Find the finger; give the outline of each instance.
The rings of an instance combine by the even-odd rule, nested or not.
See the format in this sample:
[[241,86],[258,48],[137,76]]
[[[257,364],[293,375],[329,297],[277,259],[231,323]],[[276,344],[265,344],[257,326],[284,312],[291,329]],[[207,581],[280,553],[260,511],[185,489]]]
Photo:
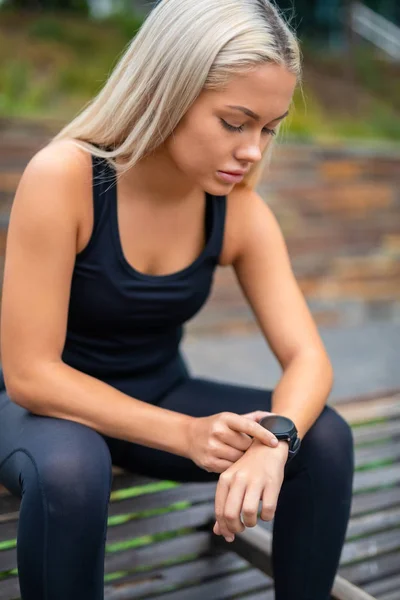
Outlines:
[[226,422],[231,429],[245,433],[257,439],[266,445],[274,447],[278,446],[278,441],[274,434],[257,423],[243,416],[232,413],[228,413],[226,417]]
[[229,485],[228,480],[221,476],[217,485],[215,497],[215,514],[218,525],[221,535],[223,535],[227,541],[232,541],[231,538],[233,537],[226,524],[224,515],[226,499],[229,493]]
[[264,490],[262,496],[262,508],[261,512],[260,517],[263,521],[272,521],[274,518],[280,489],[280,485],[276,484],[269,484]]
[[211,469],[204,469],[208,472],[218,473],[221,474],[223,473],[235,463],[227,460],[216,459],[214,462],[213,468]]
[[249,436],[243,433],[240,433],[229,428],[229,426],[226,426],[225,430],[218,435],[218,441],[221,445],[232,448],[232,449],[237,451],[244,452],[252,445],[253,439]]
[[225,504],[225,508],[224,512],[225,520],[228,530],[232,534],[243,532],[245,527],[241,519],[241,514],[243,502],[246,494],[247,482],[244,478],[236,478],[231,484]]
[[243,522],[246,527],[256,527],[257,522],[260,500],[263,496],[263,487],[260,485],[253,485],[247,489],[246,494],[243,501],[242,512],[242,518]]
[[228,462],[235,463],[240,458],[244,455],[244,451],[238,450],[234,448],[227,444],[219,443],[215,449],[215,453],[218,457],[218,459],[223,460],[230,461]]
[[262,418],[276,414],[274,413],[258,410],[250,413],[247,413],[243,415],[244,417],[249,418],[257,422],[259,422]]

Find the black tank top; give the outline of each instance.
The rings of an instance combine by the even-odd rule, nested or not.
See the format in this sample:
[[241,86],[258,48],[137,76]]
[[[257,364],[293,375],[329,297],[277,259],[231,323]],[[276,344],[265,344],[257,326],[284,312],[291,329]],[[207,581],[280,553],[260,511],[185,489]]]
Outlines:
[[189,376],[187,368],[179,349],[183,333],[183,324],[194,316],[201,308],[209,295],[222,246],[227,197],[210,195],[206,191],[206,243],[204,249],[194,262],[185,268],[172,274],[155,276],[141,273],[127,262],[122,249],[117,220],[117,190],[115,169],[105,160],[92,155],[93,182],[94,223],[91,237],[86,247],[77,255],[72,278],[66,338],[62,359],[65,363],[85,373],[92,375],[141,400],[155,402],[181,379]]

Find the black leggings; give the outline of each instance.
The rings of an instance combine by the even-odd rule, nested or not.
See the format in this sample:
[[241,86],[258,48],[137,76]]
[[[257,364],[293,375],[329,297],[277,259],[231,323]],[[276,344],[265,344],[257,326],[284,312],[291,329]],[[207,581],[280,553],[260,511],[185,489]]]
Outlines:
[[[113,464],[147,476],[178,481],[197,481],[218,480],[218,474],[205,472],[186,458],[136,444],[104,436],[89,427],[71,421],[34,415],[11,402],[4,391],[0,396],[0,482],[14,494],[22,497],[18,530],[17,553],[20,586],[23,600],[100,600],[104,598],[104,557],[108,506]],[[299,454],[287,466],[274,520],[273,561],[276,600],[328,600],[339,562],[350,512],[353,472],[353,443],[351,430],[344,420],[330,407],[326,407],[304,439]],[[271,410],[271,391],[192,378],[181,383],[166,395],[158,406],[199,417],[226,411],[243,414],[254,410]]]

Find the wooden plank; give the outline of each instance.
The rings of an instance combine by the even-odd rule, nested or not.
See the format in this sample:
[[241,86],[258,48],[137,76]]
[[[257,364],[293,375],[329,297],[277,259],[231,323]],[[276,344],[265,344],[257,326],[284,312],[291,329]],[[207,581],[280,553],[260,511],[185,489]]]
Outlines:
[[377,556],[377,555],[391,552],[400,549],[400,532],[397,528],[396,530],[382,532],[354,541],[350,541],[346,543],[343,549],[340,562],[344,564],[356,561],[363,560]]
[[384,511],[377,511],[373,513],[359,517],[351,519],[347,531],[347,538],[350,538],[358,536],[364,536],[385,529],[400,527],[400,506]]
[[157,566],[166,561],[178,559],[179,557],[191,554],[198,555],[204,554],[210,551],[210,534],[207,532],[197,532],[195,533],[182,535],[178,537],[165,540],[158,542],[153,542],[144,546],[112,553],[106,550],[105,563],[105,573],[111,573],[121,571],[130,570],[144,566],[153,567]]
[[347,579],[358,585],[364,586],[365,584],[390,575],[397,574],[399,571],[400,559],[400,552],[397,551],[389,554],[380,555],[370,559],[364,560],[361,562],[341,567],[339,571],[342,576]]
[[[214,501],[216,484],[192,483],[170,489],[152,493],[148,493],[120,500],[112,500],[109,505],[108,513],[109,517],[126,514],[135,513],[139,513],[143,511],[162,508],[166,508],[172,504],[179,502],[194,502],[199,503],[207,501]],[[10,495],[0,499],[0,524],[3,523],[17,520],[19,516],[19,511],[20,500]],[[0,531],[0,542],[2,540]]]
[[8,599],[19,597],[20,593],[19,582],[17,577],[13,577],[5,580],[0,580],[0,599],[3,600],[10,600]]
[[346,398],[336,398],[334,404],[335,408],[344,407],[351,405],[363,402],[373,402],[378,401],[382,398],[387,398],[397,396],[400,392],[399,388],[392,388],[390,389],[383,389],[379,391],[374,391],[370,393],[366,394],[359,395]]
[[242,599],[245,600],[273,600],[275,599],[275,595],[273,590],[268,590],[267,592],[265,591],[259,591],[254,593],[254,594],[247,595]]
[[384,486],[400,485],[400,464],[393,465],[395,466],[379,467],[380,468],[355,473],[354,479],[353,490],[356,494],[364,490],[370,490]]
[[384,593],[395,590],[399,593],[400,583],[400,575],[396,573],[396,575],[382,579],[380,580],[366,585],[365,588],[370,594],[376,596],[380,596]]
[[394,394],[394,395],[371,400],[358,401],[347,404],[343,404],[335,405],[335,409],[352,425],[382,418],[392,418],[400,416],[400,394]]
[[384,596],[380,596],[378,600],[399,600],[399,590],[395,590],[393,591],[388,593],[383,595]]
[[[0,573],[4,571],[8,571],[17,567],[17,563],[16,548],[12,548],[12,549],[0,551]],[[1,600],[1,595],[0,598]]]
[[152,535],[163,532],[179,530],[183,528],[187,528],[198,527],[210,521],[214,514],[214,503],[208,503],[197,506],[194,506],[188,509],[178,511],[152,517],[144,518],[127,522],[121,525],[112,526],[108,528],[107,537],[107,543],[112,543],[126,540],[145,535]]
[[390,488],[382,489],[377,491],[360,494],[353,496],[352,507],[352,511],[351,509],[352,516],[360,515],[368,512],[377,511],[392,507],[400,504],[400,487]]
[[[214,516],[214,502],[206,503],[186,509],[151,517],[131,520],[120,525],[109,526],[107,532],[107,543],[113,543],[127,540],[145,535],[153,535],[161,532],[178,530],[184,528],[197,527],[206,523]],[[17,534],[17,520],[12,522],[0,523],[0,541],[11,540],[16,538]]]
[[[155,595],[146,596],[146,600],[203,600],[206,598],[224,600],[238,594],[242,595],[248,592],[259,590],[264,586],[264,598],[266,598],[266,592],[271,591],[271,582],[264,574],[257,570],[250,568],[249,570],[237,573],[210,581],[195,583],[197,575],[195,570],[192,575],[193,585],[189,587]],[[132,600],[135,598],[142,598],[143,596],[136,594],[134,588],[127,587],[126,589],[119,589],[112,592],[108,590],[105,596],[105,600]]]
[[171,505],[178,502],[186,502],[199,504],[206,502],[214,501],[216,484],[211,485],[200,483],[193,483],[160,492],[145,494],[122,500],[115,500],[110,503],[108,515],[113,516],[134,513],[139,513],[143,511],[155,509],[166,508]]
[[398,420],[390,421],[383,423],[374,424],[360,427],[353,429],[353,436],[355,444],[358,445],[395,437],[400,435],[400,419]]
[[357,468],[359,468],[374,462],[383,461],[396,461],[400,459],[400,441],[396,441],[381,445],[369,447],[369,446],[356,449],[355,456],[355,464]]
[[[252,564],[257,566],[258,569],[269,575],[272,575],[272,564],[270,558],[272,547],[272,534],[259,526],[259,524],[254,527],[245,529],[242,533],[236,534],[234,542],[230,543],[229,547]],[[332,591],[333,597],[337,600],[375,600],[372,596],[357,588],[349,582],[345,580],[337,574]],[[220,535],[217,544],[221,548],[228,544]]]

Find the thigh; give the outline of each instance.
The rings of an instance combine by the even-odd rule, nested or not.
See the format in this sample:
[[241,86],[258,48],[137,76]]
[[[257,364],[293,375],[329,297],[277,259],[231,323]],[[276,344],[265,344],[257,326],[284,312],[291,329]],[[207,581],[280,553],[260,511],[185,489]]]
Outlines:
[[0,392],[0,484],[4,485],[11,493],[21,496],[26,485],[31,483],[42,486],[47,484],[53,488],[74,489],[77,483],[88,482],[95,482],[96,488],[103,487],[108,488],[111,480],[111,459],[109,450],[103,437],[97,432],[86,426],[70,420],[35,415],[11,401],[5,392]]
[[[257,410],[269,411],[271,407],[272,391],[236,385],[199,378],[190,378],[176,387],[165,396],[157,405],[163,408],[196,417],[204,417],[226,411],[238,414],[243,414]],[[216,481],[220,474],[206,472],[189,459],[174,454],[132,443],[123,442],[123,450],[120,454],[119,465],[131,471],[156,478],[177,481]]]

